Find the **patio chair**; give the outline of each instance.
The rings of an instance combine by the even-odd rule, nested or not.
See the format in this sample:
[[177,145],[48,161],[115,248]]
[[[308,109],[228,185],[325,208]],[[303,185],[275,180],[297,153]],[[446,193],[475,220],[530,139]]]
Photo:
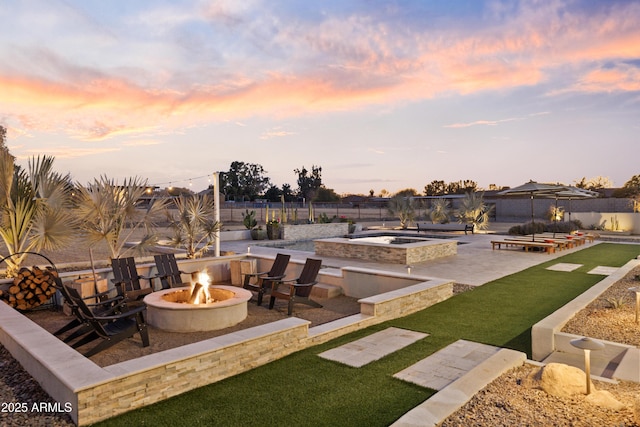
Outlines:
[[158,273],[156,277],[160,279],[162,289],[169,289],[173,287],[178,287],[183,284],[181,274],[192,274],[180,270],[176,262],[175,254],[166,254],[154,255],[155,262]]
[[317,283],[316,279],[321,266],[322,260],[308,258],[305,263],[300,276],[296,279],[284,281],[282,280],[273,282],[270,299],[269,309],[273,308],[276,299],[283,299],[288,300],[288,315],[291,316],[294,303],[300,303],[321,309],[322,305],[314,301],[309,298],[313,287]]
[[[290,255],[278,253],[271,268],[268,272],[254,273],[245,273],[244,277],[243,288],[256,292],[257,292],[257,305],[261,306],[264,294],[270,292],[272,283],[273,283],[284,278],[286,269],[290,259]],[[252,278],[255,279],[255,283],[250,282]]]
[[[123,297],[128,302],[140,302],[148,294],[154,291],[154,287],[153,278],[144,277],[138,274],[134,258],[128,257],[122,258],[111,259],[112,268],[114,275],[113,283],[114,283],[119,295]],[[140,282],[141,279],[149,281],[149,288],[142,288]]]
[[[69,343],[78,338],[90,332],[92,328],[87,322],[79,306],[74,301],[69,294],[66,286],[64,286],[60,278],[56,277],[54,280],[56,289],[58,289],[69,307],[74,318],[65,325],[54,332],[53,335],[59,337],[64,334],[75,329],[72,333],[63,339],[61,338],[65,343]],[[122,296],[117,296],[114,298],[106,298],[105,295],[109,292],[104,292],[94,295],[82,297],[83,300],[93,299],[100,302],[94,303],[85,303],[95,315],[102,316],[116,314],[127,310]]]
[[74,348],[78,348],[99,338],[103,339],[99,343],[83,354],[88,358],[114,345],[123,340],[131,337],[139,332],[141,338],[143,347],[149,346],[149,339],[147,327],[144,320],[143,312],[146,311],[146,306],[140,306],[118,314],[103,316],[95,315],[84,301],[76,289],[64,285],[69,298],[78,306],[79,312],[86,324],[91,327],[91,331],[78,341],[71,346]]

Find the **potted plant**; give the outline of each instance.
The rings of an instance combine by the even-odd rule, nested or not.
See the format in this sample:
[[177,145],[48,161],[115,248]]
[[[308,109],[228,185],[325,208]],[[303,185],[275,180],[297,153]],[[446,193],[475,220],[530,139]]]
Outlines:
[[242,213],[243,221],[244,226],[250,231],[251,236],[253,240],[263,240],[266,236],[262,227],[258,226],[256,218],[255,219],[256,214],[255,210],[249,211],[246,208],[245,213]]
[[272,240],[279,239],[280,237],[280,219],[275,217],[275,212],[273,212],[273,214],[272,219],[267,221],[267,235],[268,239]]

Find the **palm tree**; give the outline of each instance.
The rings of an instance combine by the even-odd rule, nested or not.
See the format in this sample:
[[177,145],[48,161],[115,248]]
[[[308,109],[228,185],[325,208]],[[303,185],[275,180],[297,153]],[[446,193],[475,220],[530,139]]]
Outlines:
[[[157,242],[157,237],[154,231],[154,221],[165,207],[166,202],[162,200],[152,200],[146,208],[142,206],[141,198],[146,192],[148,187],[145,181],[137,177],[125,179],[123,184],[119,185],[113,180],[101,176],[92,183],[78,187],[77,210],[81,225],[80,227],[92,247],[104,239],[111,253],[111,258],[118,258],[124,255],[129,251],[143,252]],[[125,249],[124,245],[137,229],[144,229],[145,233],[137,244]]]
[[429,216],[433,224],[434,223],[448,223],[450,215],[450,205],[449,201],[443,198],[438,198],[432,202],[432,206],[428,211]]
[[414,206],[413,199],[406,197],[402,195],[396,195],[390,199],[387,206],[388,210],[391,215],[398,216],[400,223],[401,228],[406,229],[410,223],[414,221],[415,217],[415,210]]
[[53,171],[54,158],[49,156],[35,157],[28,161],[28,172],[14,164],[14,159],[6,149],[0,149],[0,205],[2,209],[0,216],[0,233],[10,257],[6,259],[8,277],[15,276],[26,256],[26,251],[54,250],[70,244],[76,232],[76,224],[71,209],[72,186],[69,174],[64,176]]
[[174,233],[171,242],[172,246],[177,247],[183,247],[187,253],[187,258],[195,258],[204,254],[215,242],[216,236],[216,232],[220,230],[221,224],[213,219],[215,213],[213,200],[205,194],[202,195],[186,196],[181,195],[173,200],[177,209],[177,217],[174,217],[167,209],[167,218]]
[[462,200],[456,216],[459,222],[466,223],[470,223],[474,225],[476,229],[486,229],[489,224],[489,214],[493,208],[493,206],[489,207],[484,203],[483,197],[483,193],[467,192]]

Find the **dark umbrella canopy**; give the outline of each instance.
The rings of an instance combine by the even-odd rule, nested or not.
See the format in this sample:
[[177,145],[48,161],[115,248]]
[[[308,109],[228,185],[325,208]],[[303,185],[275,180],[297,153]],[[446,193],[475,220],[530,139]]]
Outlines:
[[[567,189],[550,195],[543,194],[542,197],[549,198],[555,198],[555,206],[557,212],[558,206],[558,200],[569,200],[569,220],[571,220],[571,200],[578,200],[590,198],[594,198],[599,197],[599,193],[594,191],[579,188],[571,186],[568,186]],[[554,228],[554,237],[555,235],[555,226]],[[556,221],[554,217],[554,222]]]
[[[496,193],[501,196],[529,196],[531,200],[531,221],[534,226],[534,205],[533,201],[535,196],[546,198],[551,197],[555,197],[555,195],[563,192],[570,191],[571,187],[562,185],[552,184],[538,183],[532,180],[525,184]],[[532,241],[535,239],[535,227],[533,227]]]

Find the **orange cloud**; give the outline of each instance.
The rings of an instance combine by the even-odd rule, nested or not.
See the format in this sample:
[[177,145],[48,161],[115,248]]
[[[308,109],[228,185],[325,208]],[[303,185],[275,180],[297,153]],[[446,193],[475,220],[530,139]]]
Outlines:
[[[161,87],[148,87],[141,83],[69,64],[58,58],[49,59],[66,78],[41,78],[0,73],[0,111],[6,112],[8,125],[22,132],[62,130],[73,137],[85,141],[98,141],[120,136],[144,140],[150,135],[214,121],[227,120],[238,123],[243,118],[259,115],[283,117],[319,112],[349,110],[373,105],[386,106],[456,93],[467,94],[549,82],[558,71],[569,71],[575,80],[555,89],[591,92],[607,90],[637,91],[640,79],[636,68],[620,65],[610,69],[600,68],[604,62],[620,63],[640,57],[640,4],[631,2],[606,9],[606,14],[575,12],[561,2],[537,3],[524,2],[518,15],[495,27],[432,29],[421,32],[402,28],[364,16],[328,19],[307,27],[283,24],[272,42],[286,48],[295,60],[272,69],[255,67],[252,74],[234,71],[251,67],[229,67],[222,78],[204,75],[198,82],[180,82],[181,72],[164,68],[157,71],[164,82],[175,82]],[[208,14],[231,25],[241,13],[230,5],[220,9],[209,9]],[[246,58],[248,64],[259,64],[259,58]],[[155,74],[150,69],[140,73]]]

